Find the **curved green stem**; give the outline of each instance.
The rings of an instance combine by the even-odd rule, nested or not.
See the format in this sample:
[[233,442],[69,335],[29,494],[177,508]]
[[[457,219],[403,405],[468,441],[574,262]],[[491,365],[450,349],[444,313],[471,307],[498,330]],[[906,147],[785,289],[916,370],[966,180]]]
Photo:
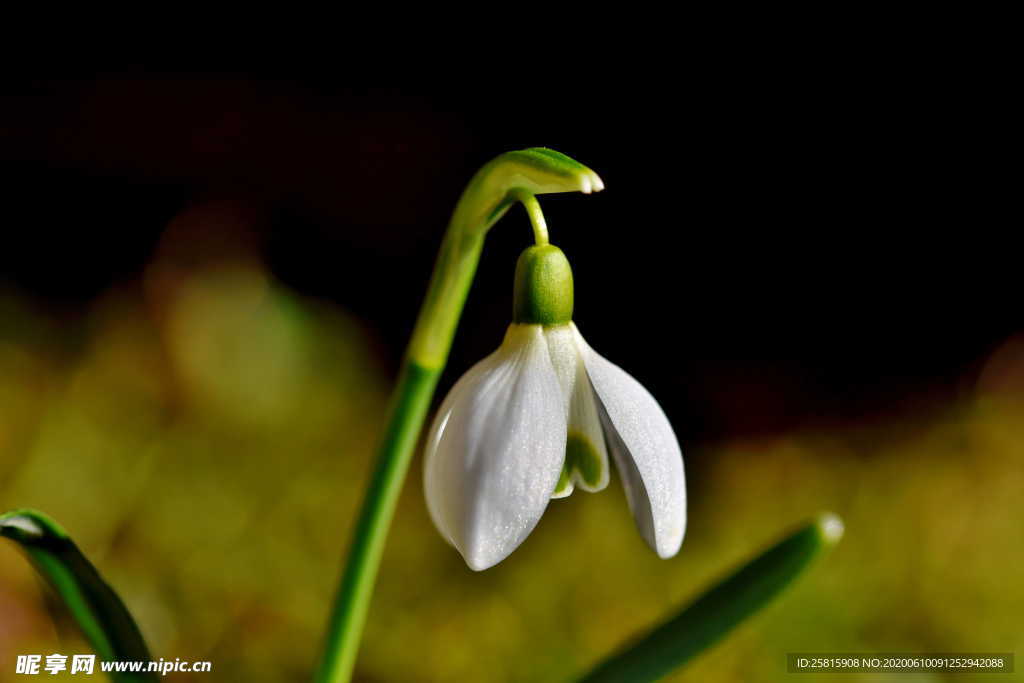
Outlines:
[[564,155],[541,147],[505,153],[488,163],[474,176],[457,205],[444,238],[433,275],[395,387],[385,434],[379,450],[376,468],[368,488],[355,529],[345,569],[329,622],[324,651],[314,679],[318,683],[343,683],[350,680],[386,538],[409,463],[447,357],[476,268],[487,230],[523,195],[579,191],[586,193],[603,189],[603,183],[593,171]]
[[516,199],[522,203],[526,210],[534,231],[536,245],[545,245],[549,243],[549,236],[545,218],[541,209],[539,203],[534,195],[524,191],[519,190],[514,193]]

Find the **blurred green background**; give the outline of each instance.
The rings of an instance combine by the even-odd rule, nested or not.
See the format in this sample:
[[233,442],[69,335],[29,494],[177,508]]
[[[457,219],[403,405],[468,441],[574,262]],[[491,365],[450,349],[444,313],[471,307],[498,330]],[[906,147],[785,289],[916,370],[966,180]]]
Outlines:
[[[554,242],[564,246],[577,272],[577,322],[590,343],[653,390],[676,426],[687,462],[690,524],[681,553],[659,561],[635,532],[620,486],[553,502],[527,543],[495,569],[473,574],[432,527],[423,502],[419,455],[413,464],[388,545],[358,666],[358,681],[566,681],[583,671],[803,519],[830,509],[846,521],[845,540],[780,600],[671,680],[784,681],[787,651],[1024,651],[1021,517],[1024,512],[1024,348],[1014,276],[976,227],[985,223],[976,185],[931,187],[939,171],[892,194],[902,170],[864,182],[860,171],[888,137],[857,153],[855,140],[832,143],[838,162],[819,178],[820,137],[845,118],[789,122],[786,161],[759,127],[740,133],[714,109],[698,112],[691,137],[678,132],[667,98],[638,113],[614,106],[615,88],[551,92],[550,109],[506,108],[428,87],[413,92],[340,90],[329,76],[301,79],[255,74],[208,78],[130,73],[7,84],[0,130],[6,214],[0,276],[0,508],[38,507],[60,522],[126,600],[157,657],[213,661],[214,673],[167,680],[298,681],[308,680],[405,338],[411,328],[448,212],[474,168],[505,149],[547,143],[594,167],[610,186],[605,196],[545,200]],[[88,651],[11,543],[0,546],[0,680],[12,680],[16,654]],[[525,218],[512,214],[494,230],[440,392],[499,342],[509,319],[513,262],[530,235]],[[971,227],[969,240],[921,239],[924,232],[958,223]],[[680,203],[674,158],[691,157]],[[896,675],[893,681],[959,681],[957,676]],[[882,681],[887,677],[847,674],[835,681]],[[795,81],[788,107],[801,106]]]

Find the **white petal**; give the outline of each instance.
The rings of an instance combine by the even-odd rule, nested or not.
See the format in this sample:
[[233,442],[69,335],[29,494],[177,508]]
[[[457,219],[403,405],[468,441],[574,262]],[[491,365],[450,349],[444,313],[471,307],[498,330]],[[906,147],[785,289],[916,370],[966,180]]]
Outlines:
[[576,330],[577,340],[581,348],[588,375],[597,397],[608,446],[623,481],[628,501],[641,534],[661,558],[669,558],[677,553],[684,537],[686,524],[686,495],[682,453],[669,421],[657,402],[645,388],[623,370],[594,352]]
[[544,512],[563,465],[566,439],[566,417],[560,387],[539,325],[511,325],[501,347],[460,379],[442,404],[427,440],[424,476],[427,505],[438,529],[462,554],[471,569],[484,570],[505,558],[528,536]]

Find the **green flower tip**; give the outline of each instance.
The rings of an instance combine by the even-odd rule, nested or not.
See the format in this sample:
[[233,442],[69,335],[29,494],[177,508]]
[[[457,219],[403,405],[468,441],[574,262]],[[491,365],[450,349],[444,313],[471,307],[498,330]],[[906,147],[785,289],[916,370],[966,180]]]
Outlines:
[[606,470],[607,464],[588,437],[576,430],[569,430],[567,438],[565,462],[554,492],[552,498],[566,497],[572,493],[577,482],[581,484],[583,489],[596,492],[602,489],[607,481],[608,477]]
[[830,512],[821,513],[815,520],[815,524],[820,538],[823,543],[830,546],[836,544],[842,537],[845,529],[843,521],[836,515]]
[[67,538],[67,533],[62,527],[43,513],[29,509],[13,510],[0,516],[0,535],[22,543],[28,543],[41,540],[47,537]]
[[518,260],[515,273],[513,322],[522,324],[559,325],[571,322],[573,310],[573,282],[571,268],[563,252],[552,244],[527,247]]

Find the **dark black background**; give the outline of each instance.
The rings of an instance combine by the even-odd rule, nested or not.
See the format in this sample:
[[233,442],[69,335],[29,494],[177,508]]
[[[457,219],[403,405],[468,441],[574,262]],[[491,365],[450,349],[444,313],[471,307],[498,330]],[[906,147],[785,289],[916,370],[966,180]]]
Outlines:
[[[969,388],[979,362],[1021,326],[1017,212],[1008,211],[1014,160],[1005,134],[1006,96],[1000,85],[955,68],[813,65],[797,70],[753,59],[740,65],[582,81],[569,75],[530,82],[354,88],[337,75],[282,68],[201,74],[134,66],[54,78],[8,77],[0,89],[0,281],[43,300],[56,315],[73,316],[113,283],[133,282],[152,258],[165,225],[189,205],[230,199],[251,218],[249,232],[236,238],[253,243],[278,278],[303,294],[328,299],[356,313],[376,330],[385,359],[395,368],[410,330],[450,211],[473,171],[502,151],[536,145],[553,147],[596,169],[609,188],[601,194],[542,197],[553,241],[565,250],[576,271],[578,325],[593,347],[643,381],[662,402],[686,445],[742,434],[770,434],[802,425],[858,421],[939,404]],[[441,389],[499,343],[510,316],[512,267],[531,235],[523,213],[515,210],[492,231]]]

